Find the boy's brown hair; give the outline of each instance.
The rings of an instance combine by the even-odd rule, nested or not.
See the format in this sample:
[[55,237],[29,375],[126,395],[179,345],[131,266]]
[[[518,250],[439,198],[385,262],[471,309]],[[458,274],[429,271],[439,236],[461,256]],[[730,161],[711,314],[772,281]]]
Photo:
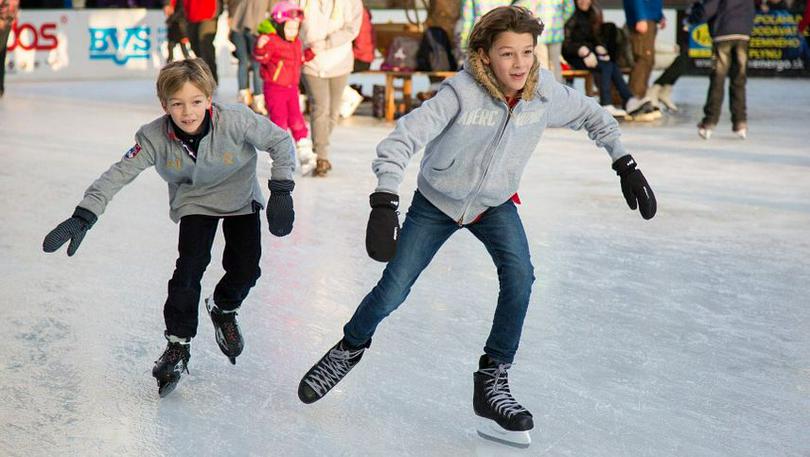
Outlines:
[[174,94],[178,92],[186,82],[190,82],[208,97],[212,97],[217,84],[207,64],[201,58],[196,58],[172,62],[166,65],[161,69],[157,79],[156,85],[157,95],[162,105],[166,106],[169,98]]
[[526,8],[517,6],[504,6],[495,8],[481,17],[474,25],[468,41],[468,52],[477,52],[479,48],[488,52],[499,33],[510,31],[514,33],[531,33],[535,45],[544,28],[544,24]]

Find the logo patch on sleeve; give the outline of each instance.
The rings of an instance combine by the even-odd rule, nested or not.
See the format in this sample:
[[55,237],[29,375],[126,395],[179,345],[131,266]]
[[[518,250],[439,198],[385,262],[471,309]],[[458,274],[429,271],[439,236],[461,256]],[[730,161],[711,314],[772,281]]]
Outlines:
[[135,158],[139,153],[142,149],[140,145],[136,143],[136,144],[125,153],[124,158],[129,159]]

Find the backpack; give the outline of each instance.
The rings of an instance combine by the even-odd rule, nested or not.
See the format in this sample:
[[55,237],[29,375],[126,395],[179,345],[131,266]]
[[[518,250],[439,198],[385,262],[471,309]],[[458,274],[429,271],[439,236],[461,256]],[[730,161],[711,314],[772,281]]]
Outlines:
[[630,32],[625,23],[625,26],[621,28],[614,26],[616,30],[615,40],[616,52],[615,60],[617,65],[621,68],[631,68],[634,64],[634,59],[630,37]]
[[417,67],[416,57],[420,44],[419,40],[406,36],[396,36],[393,40],[388,48],[386,57],[380,69],[384,71],[414,71]]
[[443,28],[433,26],[427,29],[424,34],[417,52],[417,69],[425,71],[457,71],[458,67],[456,60],[452,53],[452,44],[447,34]]

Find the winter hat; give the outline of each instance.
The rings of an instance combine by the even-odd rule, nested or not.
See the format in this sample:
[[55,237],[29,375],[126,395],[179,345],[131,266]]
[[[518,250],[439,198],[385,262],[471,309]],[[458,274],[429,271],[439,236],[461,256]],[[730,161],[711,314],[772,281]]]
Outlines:
[[287,21],[296,19],[300,20],[304,20],[304,11],[296,4],[290,1],[280,1],[272,7],[271,18],[278,24],[282,24]]

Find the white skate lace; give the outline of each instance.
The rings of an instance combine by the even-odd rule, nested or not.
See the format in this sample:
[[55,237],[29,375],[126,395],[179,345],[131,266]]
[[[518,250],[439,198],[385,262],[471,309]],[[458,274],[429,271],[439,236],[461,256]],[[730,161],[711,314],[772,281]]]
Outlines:
[[517,402],[513,397],[509,389],[507,371],[511,366],[511,364],[500,364],[497,368],[479,369],[481,373],[491,376],[491,379],[487,380],[485,390],[487,399],[498,414],[511,417],[520,413],[528,411]]
[[352,367],[349,360],[363,352],[365,348],[354,350],[342,350],[338,347],[330,350],[329,354],[323,360],[307,378],[305,382],[321,396],[322,396],[342,379]]

